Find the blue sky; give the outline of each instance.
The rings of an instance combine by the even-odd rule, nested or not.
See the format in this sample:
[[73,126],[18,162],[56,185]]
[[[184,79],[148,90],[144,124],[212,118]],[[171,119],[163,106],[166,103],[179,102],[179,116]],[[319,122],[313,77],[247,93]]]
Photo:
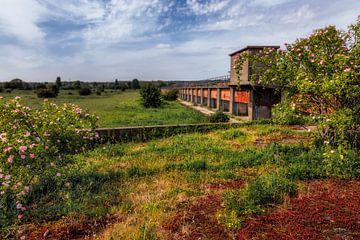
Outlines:
[[228,54],[246,45],[280,45],[310,34],[314,28],[319,28],[328,25],[336,25],[344,30],[349,24],[354,23],[360,11],[360,0],[354,0],[60,0],[0,0],[0,81],[20,78],[29,81],[54,81],[58,75],[64,80],[100,81],[127,80],[134,78],[145,80],[161,79],[166,80],[195,80],[228,74],[230,61]]

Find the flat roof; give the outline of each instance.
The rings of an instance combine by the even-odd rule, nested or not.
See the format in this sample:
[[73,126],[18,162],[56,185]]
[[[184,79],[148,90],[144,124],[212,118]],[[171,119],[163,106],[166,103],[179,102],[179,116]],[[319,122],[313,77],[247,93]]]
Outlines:
[[251,45],[253,46],[249,45],[251,46],[247,46],[239,50],[229,54],[229,56],[232,56],[238,53],[251,49],[257,49],[272,48],[279,49],[280,47],[281,46],[269,45],[265,45],[261,46],[257,45],[258,46]]

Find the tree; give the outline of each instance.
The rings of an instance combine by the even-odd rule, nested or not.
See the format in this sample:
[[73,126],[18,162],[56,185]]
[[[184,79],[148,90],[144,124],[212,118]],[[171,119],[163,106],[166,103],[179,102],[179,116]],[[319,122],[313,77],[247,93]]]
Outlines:
[[118,79],[115,79],[114,88],[115,89],[119,89],[119,83]]
[[59,75],[56,79],[56,85],[58,88],[59,89],[60,89],[62,85],[61,81],[61,77]]
[[48,85],[43,84],[39,84],[37,87],[37,91],[36,92],[38,97],[41,98],[56,98],[58,96],[59,90],[57,86],[58,85],[50,84],[46,84]]
[[76,81],[72,83],[72,87],[75,89],[80,89],[81,88],[81,84],[80,81],[76,80],[78,81]]
[[14,79],[9,82],[6,82],[4,85],[5,88],[10,89],[17,89],[21,90],[24,89],[24,81],[20,79]]
[[139,80],[137,79],[133,79],[131,83],[131,88],[134,89],[140,89],[140,87]]
[[90,88],[88,87],[83,87],[78,90],[79,95],[84,96],[91,95],[92,92]]
[[151,107],[156,108],[160,106],[161,104],[161,95],[160,88],[157,87],[153,84],[146,84],[142,86],[140,90],[141,99],[143,106],[147,108]]
[[345,146],[359,147],[359,139],[358,135],[360,123],[360,105],[358,99],[360,99],[360,52],[359,48],[360,30],[360,16],[355,24],[351,25],[347,32],[339,30],[333,25],[322,29],[315,30],[311,36],[297,40],[292,44],[286,44],[286,50],[265,49],[257,55],[243,54],[237,62],[237,72],[241,71],[243,61],[247,60],[251,61],[253,72],[251,79],[253,84],[261,84],[265,86],[274,86],[279,90],[286,92],[287,107],[297,112],[301,115],[310,114],[319,120],[319,127],[322,138],[335,146]]

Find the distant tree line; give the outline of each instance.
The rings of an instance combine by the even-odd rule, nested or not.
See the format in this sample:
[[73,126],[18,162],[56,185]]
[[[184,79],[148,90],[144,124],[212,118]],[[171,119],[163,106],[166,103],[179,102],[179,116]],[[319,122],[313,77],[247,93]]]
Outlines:
[[[46,98],[56,97],[61,90],[77,90],[80,95],[89,95],[93,93],[99,95],[107,89],[112,90],[118,90],[125,91],[128,89],[139,89],[150,81],[139,81],[138,79],[134,79],[130,81],[120,81],[116,79],[110,82],[86,82],[77,80],[73,81],[62,81],[60,76],[56,78],[55,82],[26,82],[20,79],[14,79],[10,81],[0,83],[0,92],[7,91],[5,92],[10,92],[14,90],[35,90],[38,96]],[[151,83],[160,88],[168,85],[171,83],[158,80],[159,81],[151,81]]]

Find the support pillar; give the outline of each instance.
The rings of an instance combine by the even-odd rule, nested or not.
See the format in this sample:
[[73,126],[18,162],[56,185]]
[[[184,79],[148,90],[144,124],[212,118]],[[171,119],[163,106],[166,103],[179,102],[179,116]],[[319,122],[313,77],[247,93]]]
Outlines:
[[195,96],[194,95],[194,88],[191,88],[190,90],[191,102],[194,103]]
[[208,88],[208,92],[207,103],[207,107],[210,108],[211,108],[211,88]]
[[204,104],[204,100],[203,102],[204,96],[204,88],[201,88],[201,104],[203,107]]
[[255,118],[254,113],[254,91],[252,90],[250,90],[250,100],[248,104],[248,116],[249,120],[254,120],[254,116]]
[[217,105],[216,110],[220,110],[221,108],[221,90],[218,86],[217,91]]
[[232,114],[234,113],[234,101],[235,89],[232,87],[230,87],[230,96],[229,109],[229,113]]

